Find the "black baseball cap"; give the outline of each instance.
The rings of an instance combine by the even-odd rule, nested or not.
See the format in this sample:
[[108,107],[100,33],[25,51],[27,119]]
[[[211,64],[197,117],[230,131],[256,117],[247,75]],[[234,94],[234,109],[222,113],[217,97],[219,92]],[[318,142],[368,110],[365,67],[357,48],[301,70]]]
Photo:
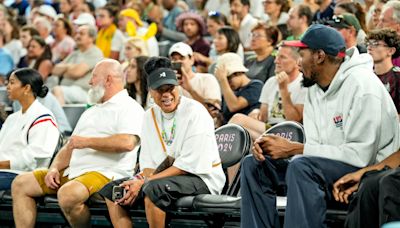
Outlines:
[[177,86],[178,85],[178,81],[175,73],[172,69],[168,68],[159,68],[150,73],[148,77],[148,84],[150,88],[154,90],[155,89],[159,88],[160,86],[170,84],[168,85],[173,85]]
[[309,48],[315,50],[322,50],[329,55],[341,57],[345,57],[345,48],[346,50],[345,42],[342,36],[339,32],[332,28],[324,25],[319,24],[315,24],[310,26],[301,39],[302,40],[288,41],[284,41],[282,46],[289,46],[303,48]]

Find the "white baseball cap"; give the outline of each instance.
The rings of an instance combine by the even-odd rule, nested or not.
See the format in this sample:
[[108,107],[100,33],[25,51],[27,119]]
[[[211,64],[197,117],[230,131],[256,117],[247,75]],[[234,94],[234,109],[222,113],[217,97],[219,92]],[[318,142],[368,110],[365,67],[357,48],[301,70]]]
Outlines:
[[183,56],[193,56],[193,51],[191,47],[187,44],[182,42],[178,42],[171,46],[171,48],[169,50],[169,56],[170,56],[174,53],[178,53]]
[[73,20],[73,23],[76,25],[85,25],[96,26],[96,21],[92,14],[88,13],[81,13],[78,17],[77,19]]
[[57,17],[57,14],[55,10],[52,6],[48,5],[41,5],[38,10],[38,13],[42,15],[47,16],[53,19],[54,21]]

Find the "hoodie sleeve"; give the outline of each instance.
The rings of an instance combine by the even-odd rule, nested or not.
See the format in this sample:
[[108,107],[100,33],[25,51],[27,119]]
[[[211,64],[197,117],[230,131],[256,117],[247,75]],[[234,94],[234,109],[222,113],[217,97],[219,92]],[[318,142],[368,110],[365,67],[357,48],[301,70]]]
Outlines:
[[[319,116],[314,116],[313,108],[310,104],[308,96],[304,110],[304,123],[308,129],[306,133],[307,137],[307,141],[304,147],[303,154],[307,156],[317,156],[340,161],[358,167],[363,167],[369,164],[373,161],[378,150],[378,145],[381,134],[382,112],[382,103],[378,97],[370,94],[366,94],[361,97],[354,98],[353,104],[348,114],[344,117],[343,126],[343,138],[342,142],[335,145],[330,145],[336,135],[331,132],[324,132],[328,129],[322,129],[318,124],[317,118],[324,118]],[[325,138],[320,135],[327,134]]]

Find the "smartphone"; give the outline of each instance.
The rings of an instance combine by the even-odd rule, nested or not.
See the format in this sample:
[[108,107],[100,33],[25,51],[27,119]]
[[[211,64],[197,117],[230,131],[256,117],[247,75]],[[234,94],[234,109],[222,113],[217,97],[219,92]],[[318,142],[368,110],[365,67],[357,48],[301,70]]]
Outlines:
[[180,75],[182,74],[181,70],[182,64],[181,62],[172,62],[172,69],[176,71],[178,75],[178,80],[179,78],[180,77],[181,77]]
[[119,186],[115,186],[113,187],[112,196],[112,200],[115,201],[116,201],[123,198],[126,192],[126,191],[123,187]]

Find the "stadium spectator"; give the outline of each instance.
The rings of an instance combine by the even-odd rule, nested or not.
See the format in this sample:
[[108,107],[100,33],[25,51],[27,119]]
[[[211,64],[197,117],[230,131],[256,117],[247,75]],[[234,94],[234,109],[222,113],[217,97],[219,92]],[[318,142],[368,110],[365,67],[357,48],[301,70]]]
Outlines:
[[344,203],[349,203],[349,197],[354,191],[353,198],[350,203],[344,227],[349,228],[376,227],[385,227],[383,224],[400,220],[400,212],[398,209],[398,197],[400,193],[398,186],[400,185],[399,179],[400,171],[400,152],[397,151],[381,162],[377,164],[363,168],[353,173],[347,174],[334,183],[333,193],[335,200]]
[[[184,33],[188,39],[184,41],[190,46],[194,53],[198,53],[204,56],[209,56],[210,46],[209,42],[202,37],[206,34],[206,26],[203,18],[199,14],[192,12],[185,12],[180,14],[176,20],[176,24],[177,30]],[[198,72],[206,72],[205,68],[206,68],[207,64],[201,61],[194,61],[194,65],[197,69]]]
[[288,12],[290,8],[290,1],[284,0],[263,0],[262,3],[263,3],[265,16],[265,17],[261,19],[269,26],[273,26],[282,25],[286,24],[289,17]]
[[30,41],[28,45],[28,51],[27,56],[29,60],[29,67],[34,69],[37,70],[42,77],[42,78],[45,83],[48,77],[51,73],[53,68],[52,57],[51,49],[50,48],[40,36],[33,36]]
[[216,57],[217,53],[216,55],[215,47],[213,43],[213,39],[215,39],[217,35],[217,31],[221,28],[226,26],[228,24],[226,16],[219,12],[215,11],[211,12],[209,12],[207,17],[206,20],[206,24],[207,30],[211,44],[209,55],[210,58]]
[[66,103],[86,103],[88,94],[90,77],[91,71],[96,64],[103,58],[101,50],[96,47],[94,43],[96,36],[96,28],[84,25],[79,27],[75,37],[75,39],[77,46],[77,50],[74,51],[60,63],[55,65],[52,72],[52,75],[62,79],[60,85],[53,88],[52,91],[62,106]]
[[[114,226],[131,227],[132,223],[130,215],[124,208],[144,201],[147,221],[150,227],[165,227],[166,209],[174,205],[176,199],[184,196],[202,194],[220,194],[225,182],[225,176],[222,169],[214,132],[214,124],[206,109],[198,102],[179,95],[178,81],[174,71],[169,68],[162,68],[156,67],[159,58],[155,57],[150,59],[146,64],[145,68],[151,71],[146,71],[149,76],[149,86],[150,92],[156,104],[145,113],[142,134],[148,136],[141,139],[141,149],[139,161],[141,172],[133,178],[129,177],[112,182],[99,192],[106,198],[106,203],[109,210],[111,220]],[[113,186],[120,184],[127,190],[125,196],[114,203],[111,196]],[[162,170],[160,166],[165,166]]]
[[59,6],[60,14],[62,14],[63,17],[69,21],[70,21],[72,17],[70,17],[70,15],[72,11],[72,1],[70,0],[60,0]]
[[358,44],[357,41],[358,32],[362,29],[359,23],[357,18],[352,14],[348,13],[345,13],[341,15],[334,15],[331,20],[327,21],[326,23],[330,26],[336,29],[341,34],[345,41],[346,45],[346,49],[351,49],[349,48],[355,47],[358,49],[359,53],[365,53],[367,52],[366,48],[364,44]]
[[69,54],[71,54],[74,49],[76,44],[72,37],[73,35],[73,30],[72,26],[67,19],[59,17],[56,20],[53,27],[53,32],[55,40],[54,41],[51,45],[52,56],[52,60],[54,63],[58,63],[65,59]]
[[312,21],[313,14],[309,6],[304,4],[300,4],[293,7],[289,10],[289,18],[286,23],[289,31],[291,35],[290,36],[285,39],[287,40],[299,40],[308,28]]
[[117,15],[117,11],[113,6],[108,5],[101,8],[97,10],[97,16],[96,14],[97,24],[100,29],[97,36],[96,42],[96,46],[101,49],[105,58],[110,58],[118,60],[120,59],[120,51],[123,50],[123,47],[125,39],[123,34],[117,27],[115,23],[115,15]]
[[231,27],[227,26],[219,29],[213,43],[214,50],[216,55],[214,56],[210,56],[210,58],[204,57],[199,54],[194,54],[195,59],[198,58],[210,65],[208,70],[210,73],[214,73],[217,59],[220,55],[230,52],[235,53],[237,53],[243,60],[244,56],[244,52],[242,44],[240,43],[240,39],[238,33]]
[[157,21],[156,20],[158,32],[157,30],[157,36],[160,37],[159,41],[168,40],[166,41],[177,42],[183,41],[188,38],[186,38],[185,34],[182,33],[177,31],[175,22],[176,22],[177,17],[184,11],[177,5],[177,0],[162,0],[162,5],[164,9],[168,11],[168,14],[161,20],[163,21]]
[[231,118],[230,123],[236,123],[246,128],[249,132],[253,140],[257,139],[263,132],[273,125],[286,120],[291,120],[301,122],[303,117],[303,106],[305,98],[306,90],[301,84],[303,77],[299,70],[297,63],[300,57],[296,48],[291,47],[287,47],[283,44],[280,48],[275,59],[275,76],[269,78],[263,87],[259,100],[261,104],[260,109],[253,110],[248,116],[243,114],[236,114]]
[[400,113],[400,85],[399,81],[400,77],[400,67],[392,65],[392,59],[396,58],[400,56],[400,36],[394,31],[390,29],[382,29],[380,30],[374,30],[369,33],[366,40],[368,52],[372,57],[374,61],[374,72],[380,79],[390,94],[393,100],[396,107],[398,113]]
[[244,65],[248,68],[248,72],[245,74],[251,79],[258,79],[264,83],[267,79],[274,75],[274,70],[275,66],[274,61],[275,57],[273,55],[274,50],[275,46],[279,43],[280,39],[280,32],[278,28],[274,27],[269,27],[263,24],[259,24],[251,30],[251,49],[255,52],[255,56],[251,56],[246,60]]
[[[392,29],[397,32],[400,36],[400,1],[393,0],[386,2],[382,9],[382,12],[379,18],[379,22],[377,26],[379,28],[388,28]],[[393,59],[393,64],[400,67],[400,57],[398,57]]]
[[145,41],[142,38],[138,37],[133,37],[126,41],[124,45],[124,54],[125,60],[123,63],[123,68],[126,69],[126,68],[129,64],[132,59],[139,56],[149,56],[147,45]]
[[196,100],[205,106],[206,101],[209,100],[216,101],[219,107],[221,103],[221,92],[220,87],[217,80],[212,74],[204,73],[195,73],[192,69],[194,62],[193,51],[189,45],[181,42],[174,44],[169,51],[169,56],[173,64],[174,63],[181,63],[181,69],[175,69],[177,72],[178,82],[182,89],[182,94],[186,97]]
[[4,123],[0,132],[0,170],[0,190],[6,190],[11,188],[11,183],[18,173],[31,171],[37,168],[47,168],[58,142],[59,134],[57,125],[52,112],[43,106],[36,98],[45,96],[49,90],[45,85],[44,87],[42,78],[38,72],[32,69],[27,68],[23,68],[13,72],[10,77],[7,89],[9,98],[22,104],[22,109],[9,116]]
[[[329,27],[322,25],[314,25],[309,28],[300,41],[286,41],[285,45],[299,47],[301,59],[300,66],[304,76],[304,85],[309,86],[304,106],[304,124],[307,140],[305,144],[290,141],[285,138],[273,135],[263,136],[255,141],[252,155],[247,156],[242,162],[241,175],[241,224],[251,227],[262,225],[273,227],[279,227],[279,220],[276,208],[276,192],[286,172],[287,198],[287,203],[284,221],[284,227],[325,227],[327,204],[332,197],[331,189],[334,182],[344,175],[355,171],[370,164],[381,161],[399,148],[399,128],[397,112],[392,100],[380,81],[372,71],[373,66],[371,57],[367,54],[359,54],[356,48],[352,48],[345,53],[345,43],[340,33]],[[294,155],[299,155],[289,160],[289,163],[287,159]]]
[[[27,50],[29,42],[34,35],[39,36],[39,32],[32,26],[31,26],[25,25],[27,26],[23,26],[20,31],[20,40],[24,49]],[[21,57],[18,63],[17,68],[20,68],[27,67],[29,63],[29,59],[28,59],[27,55],[25,55]]]
[[150,107],[148,88],[147,81],[147,75],[144,70],[144,65],[148,58],[147,56],[138,56],[131,59],[125,71],[126,77],[126,87],[129,95],[134,99],[146,110]]
[[51,45],[54,41],[54,39],[52,35],[51,34],[52,29],[52,25],[46,18],[42,17],[36,17],[33,23],[34,27],[36,28],[40,35],[45,41],[47,44]]
[[250,50],[251,44],[251,40],[250,36],[252,28],[257,25],[258,21],[257,19],[252,16],[249,12],[250,7],[250,3],[249,0],[230,0],[230,11],[231,15],[229,19],[229,22],[233,29],[238,32],[241,42],[245,50],[245,51]]
[[380,15],[382,11],[382,9],[384,5],[388,0],[375,0],[374,3],[374,4],[370,9],[370,13],[369,11],[370,16],[368,20],[368,14],[367,17],[367,31],[369,31],[377,28],[377,26],[379,22]]
[[126,9],[121,11],[119,15],[120,15],[118,24],[126,39],[133,37],[138,37],[142,38],[146,41],[150,56],[159,56],[159,51],[157,39],[155,37],[157,30],[156,25],[154,24],[148,28],[144,27],[144,23],[140,18],[138,12],[132,9]]
[[356,2],[343,2],[341,3],[337,3],[337,4],[334,11],[334,15],[341,15],[347,13],[353,14],[357,19],[359,21],[360,27],[359,31],[357,33],[357,43],[360,44],[364,44],[365,42],[366,32],[368,32],[366,24],[366,14],[363,7],[362,7],[360,3]]
[[220,85],[223,97],[222,107],[223,121],[226,124],[234,114],[238,113],[249,114],[254,109],[259,108],[260,104],[258,101],[264,83],[256,79],[250,80],[245,73],[249,70],[243,65],[241,57],[234,53],[226,53],[218,57],[215,75]]
[[319,21],[317,22],[328,20],[330,20],[334,14],[335,2],[336,1],[330,0],[315,0],[315,2],[319,7],[319,8],[315,13],[313,17],[313,21],[315,22]]
[[5,34],[5,38],[6,42],[4,44],[4,49],[8,50],[8,51],[11,55],[15,66],[16,65],[17,65],[21,57],[25,55],[26,53],[26,49],[24,49],[20,40],[19,39],[19,27],[17,23],[13,19],[9,17],[0,24]]
[[9,50],[4,49],[4,45],[6,38],[5,33],[0,28],[0,60],[2,67],[1,65],[0,72],[0,86],[3,86],[9,73],[14,69],[14,63],[11,54],[7,51]]
[[90,80],[91,88],[91,100],[96,104],[83,113],[69,141],[58,153],[48,170],[43,169],[20,175],[14,181],[12,186],[13,208],[16,227],[33,227],[36,219],[36,206],[34,197],[50,194],[57,194],[58,202],[68,222],[74,227],[90,227],[90,212],[85,203],[90,196],[99,190],[113,178],[120,178],[131,175],[135,164],[140,137],[140,133],[142,122],[143,110],[139,104],[132,99],[124,88],[124,79],[121,66],[117,61],[108,59],[98,63],[93,71],[93,75]]

